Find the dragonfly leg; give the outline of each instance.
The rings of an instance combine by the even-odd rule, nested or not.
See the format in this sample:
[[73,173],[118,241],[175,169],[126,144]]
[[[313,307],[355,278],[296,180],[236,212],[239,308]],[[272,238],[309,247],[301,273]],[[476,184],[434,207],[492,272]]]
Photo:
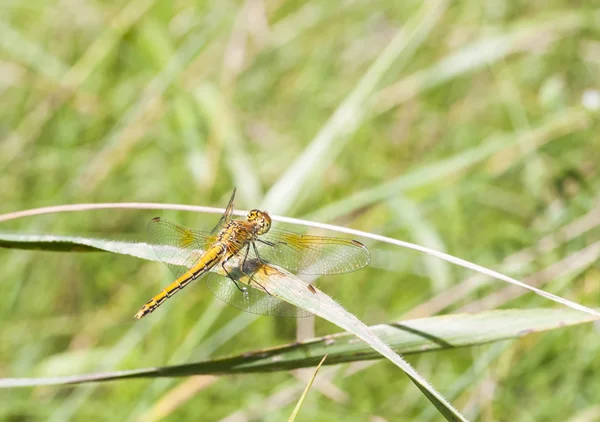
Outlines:
[[242,262],[241,268],[241,272],[246,275],[247,275],[244,270],[248,255],[250,247],[248,243],[246,246],[246,252],[244,258]]
[[[255,271],[249,274],[244,270],[250,248],[250,243],[254,249],[256,256],[261,265],[265,264],[260,257],[258,250],[254,241],[253,241],[246,244],[246,251],[243,258],[240,271],[244,275],[249,278],[248,285],[254,283],[258,285],[263,291],[272,296],[264,286],[260,283],[254,279]],[[223,265],[224,271],[228,274],[229,278],[235,283],[238,288],[243,292],[244,290],[240,289],[240,288],[236,281],[231,277]],[[270,246],[274,246],[273,243],[257,239],[259,241]],[[226,261],[221,264],[224,265]]]
[[227,270],[225,267],[225,263],[228,261],[224,261],[221,265],[223,270],[224,270],[230,280],[233,282],[240,292],[244,293],[246,290],[245,288],[241,288],[236,281]]
[[254,281],[255,285],[256,284],[265,292],[270,296],[272,296],[272,294],[267,290],[265,286],[264,286],[260,283],[258,281]]
[[[242,262],[241,269],[242,274],[243,274],[249,278],[248,283],[248,285],[254,281],[253,278],[255,272],[252,272],[252,276],[245,271],[244,270],[247,258],[249,253],[250,248],[250,244],[249,242],[246,246],[246,252],[244,258]],[[258,256],[258,252],[257,254],[258,258],[262,265],[262,262]],[[252,244],[254,245],[253,241]]]
[[[264,265],[264,263],[261,258],[260,256],[255,242],[252,242],[252,245],[254,249],[256,256],[260,263]],[[260,241],[270,246],[274,246],[275,245],[270,242],[266,242],[261,240]],[[249,246],[248,247],[249,249]]]
[[[255,242],[253,240],[252,245],[253,247],[258,260],[263,266],[265,263],[261,258],[257,247]],[[272,296],[270,292],[260,283],[256,281],[251,277],[250,281],[252,281],[258,285],[262,290],[271,296]],[[260,239],[255,239],[258,241],[262,243],[271,247],[274,247],[275,245],[274,243]]]
[[[254,275],[256,271],[252,272],[252,276],[244,271],[244,269],[247,257],[249,253],[250,247],[250,243],[248,243],[244,259],[241,268],[241,272],[249,278],[248,285],[250,285],[253,281],[266,291],[262,285],[254,280]],[[255,244],[255,242],[251,242],[256,254],[257,258],[261,265],[264,265],[264,263],[261,259]]]
[[267,241],[257,238],[256,241],[258,241],[266,245],[273,247],[275,246],[275,244],[269,241]]

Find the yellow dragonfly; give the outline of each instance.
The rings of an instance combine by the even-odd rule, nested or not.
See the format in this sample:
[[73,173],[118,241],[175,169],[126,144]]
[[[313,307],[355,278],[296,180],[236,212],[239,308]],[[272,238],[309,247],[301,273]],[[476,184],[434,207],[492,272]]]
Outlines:
[[[370,258],[368,248],[358,241],[339,238],[304,235],[271,226],[271,219],[267,212],[254,209],[247,214],[246,220],[232,220],[232,215],[235,193],[235,188],[223,216],[211,232],[196,231],[165,220],[159,217],[152,219],[148,227],[149,241],[159,258],[166,264],[176,277],[172,283],[151,299],[136,313],[135,318],[139,319],[151,313],[167,300],[194,280],[202,278],[215,296],[235,307],[255,314],[300,317],[312,314],[270,294],[249,272],[247,263],[272,264],[298,274],[337,274],[355,271],[368,265]],[[231,274],[235,271],[227,264],[235,256],[240,263],[238,272],[248,276],[250,281],[243,285]],[[223,276],[211,270],[219,267]],[[307,289],[314,293],[313,287],[307,284]],[[259,284],[258,288],[252,288],[253,283]]]

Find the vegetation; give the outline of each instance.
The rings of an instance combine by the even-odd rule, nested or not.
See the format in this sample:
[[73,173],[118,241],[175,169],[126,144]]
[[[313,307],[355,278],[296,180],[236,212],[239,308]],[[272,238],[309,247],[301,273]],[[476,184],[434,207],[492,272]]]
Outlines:
[[[191,1],[134,0],[126,4],[114,2],[3,2],[0,23],[0,170],[0,213],[72,203],[153,202],[223,207],[236,185],[238,209],[260,208],[276,214],[341,225],[419,244],[485,266],[592,309],[599,307],[600,144],[598,114],[600,107],[600,8],[569,2],[430,2],[293,0]],[[190,363],[229,356],[235,365],[250,352],[342,330],[324,319],[256,317],[225,305],[200,284],[191,286],[140,322],[132,318],[142,304],[172,279],[166,266],[118,251],[83,253],[82,239],[112,239],[117,246],[145,240],[145,226],[156,214],[198,229],[209,229],[217,221],[215,214],[118,206],[73,213],[50,213],[0,222],[0,284],[0,377],[52,377]],[[579,313],[540,296],[423,253],[361,237],[372,253],[371,266],[355,273],[317,279],[318,287],[368,325],[468,311],[475,315],[406,322],[408,328],[423,327],[435,338],[374,330],[400,353],[411,353],[405,359],[469,420],[595,420],[600,418],[600,338],[589,314]],[[203,363],[191,377],[131,379],[86,385],[41,385],[0,391],[0,420],[287,420],[315,370],[267,372],[215,376]],[[299,359],[297,344],[278,357],[298,360],[297,366],[266,367],[271,370],[315,365],[329,353],[295,420],[438,420],[440,415],[421,391],[389,359],[367,364],[357,359],[378,357],[351,337],[340,337],[338,355],[327,348],[332,338],[323,337]],[[38,235],[71,236],[53,244]]]

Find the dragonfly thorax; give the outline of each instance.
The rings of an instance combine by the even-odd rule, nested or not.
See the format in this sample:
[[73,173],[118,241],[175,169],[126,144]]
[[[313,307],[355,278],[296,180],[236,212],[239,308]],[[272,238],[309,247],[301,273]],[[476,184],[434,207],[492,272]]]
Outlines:
[[255,209],[249,212],[247,216],[247,221],[253,225],[255,232],[255,234],[260,235],[264,234],[268,232],[271,226],[271,219],[269,215],[265,212]]

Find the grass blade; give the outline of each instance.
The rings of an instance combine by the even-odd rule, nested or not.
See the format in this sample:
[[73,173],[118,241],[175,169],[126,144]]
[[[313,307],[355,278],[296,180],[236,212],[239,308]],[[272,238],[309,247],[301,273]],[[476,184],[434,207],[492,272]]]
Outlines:
[[[525,310],[515,309],[483,312],[476,314],[456,314],[386,323],[370,327],[373,333],[384,340],[398,353],[411,354],[473,346],[520,337],[537,332],[548,331],[598,320],[594,317],[574,310],[538,308]],[[380,359],[381,355],[363,342],[357,342],[354,336],[346,332],[334,334],[266,349],[261,349],[233,356],[179,365],[123,371],[118,371],[60,377],[38,378],[5,378],[0,380],[0,387],[4,388],[59,384],[84,383],[132,378],[178,377],[196,375],[220,375],[267,372],[300,369],[317,365],[324,354],[329,355],[325,365],[331,365],[366,360]]]
[[286,213],[291,205],[290,198],[297,198],[302,187],[306,185],[306,180],[316,178],[335,158],[345,145],[351,135],[358,127],[366,115],[367,104],[379,83],[392,64],[404,53],[403,59],[407,61],[443,15],[448,3],[444,0],[425,4],[413,23],[406,24],[408,28],[414,27],[413,31],[401,29],[371,66],[353,90],[340,105],[303,153],[278,180],[267,194],[264,204],[264,208],[277,213]]
[[[347,228],[292,218],[272,215],[272,220],[282,222],[320,228],[363,237],[419,251],[494,278],[521,287],[553,301],[595,316],[600,316],[600,312],[585,306],[534,287],[495,271],[448,254],[408,242]],[[116,208],[171,209],[211,212],[215,213],[222,212],[222,209],[206,207],[147,203],[125,203],[123,204],[81,204],[47,207],[0,215],[0,222],[22,217],[56,212],[75,211]],[[81,240],[82,244],[111,252],[123,253],[145,259],[156,260],[151,254],[149,246],[144,243],[131,243],[124,245],[119,242],[102,239],[79,238],[67,237],[69,242],[75,242]],[[35,236],[30,239],[40,243],[50,235],[20,235],[20,241],[15,240],[14,235],[0,234],[0,238],[5,235],[12,246],[6,247],[18,247],[25,244],[27,236]],[[49,236],[54,239],[54,245],[41,245],[42,249],[48,247],[50,251],[60,242],[56,236]],[[245,211],[235,211],[236,215],[244,215]]]
[[314,372],[306,387],[301,396],[288,421],[290,422],[294,422],[306,397],[308,392],[312,385],[316,376],[327,357],[327,355],[324,355]]
[[483,141],[477,146],[440,161],[412,170],[378,186],[358,192],[349,197],[328,205],[308,215],[307,218],[319,221],[332,220],[381,201],[395,196],[400,192],[406,193],[411,190],[443,181],[449,177],[468,170],[472,167],[489,159],[496,154],[516,145],[530,145],[536,149],[538,145],[542,145],[550,140],[559,138],[564,135],[585,129],[592,123],[592,115],[578,106],[573,108],[549,117],[531,129],[509,134],[493,135]]
[[571,13],[564,13],[542,22],[524,20],[506,33],[480,39],[473,42],[454,52],[430,67],[419,71],[385,88],[375,96],[376,113],[383,113],[431,89],[457,78],[484,68],[493,66],[511,55],[531,49],[533,45],[547,45],[568,36],[586,25],[586,18],[584,13],[578,11]]
[[238,188],[241,197],[246,204],[257,203],[262,196],[260,182],[254,169],[254,165],[249,157],[246,144],[240,131],[234,114],[218,89],[211,84],[205,83],[197,88],[194,93],[194,98],[198,107],[204,115],[208,123],[223,149],[228,151],[224,158],[234,183]]
[[[451,421],[465,420],[455,408],[449,403],[403,359],[365,325],[352,314],[348,312],[332,299],[315,288],[309,290],[306,284],[288,272],[271,266],[265,265],[252,276],[261,285],[272,295],[301,308],[309,311],[335,324],[366,342],[375,350],[390,360],[404,371],[414,383],[446,418]],[[144,243],[123,244],[123,242],[116,242],[97,239],[93,240],[87,239],[84,244],[88,247],[95,246],[101,249],[114,251],[126,251],[128,255],[143,257],[150,252],[150,246]],[[55,247],[54,242],[49,242],[50,247]],[[214,271],[223,271],[220,267]],[[36,245],[40,245],[38,237]],[[240,283],[247,280],[240,279]],[[73,241],[72,237],[69,241]]]

